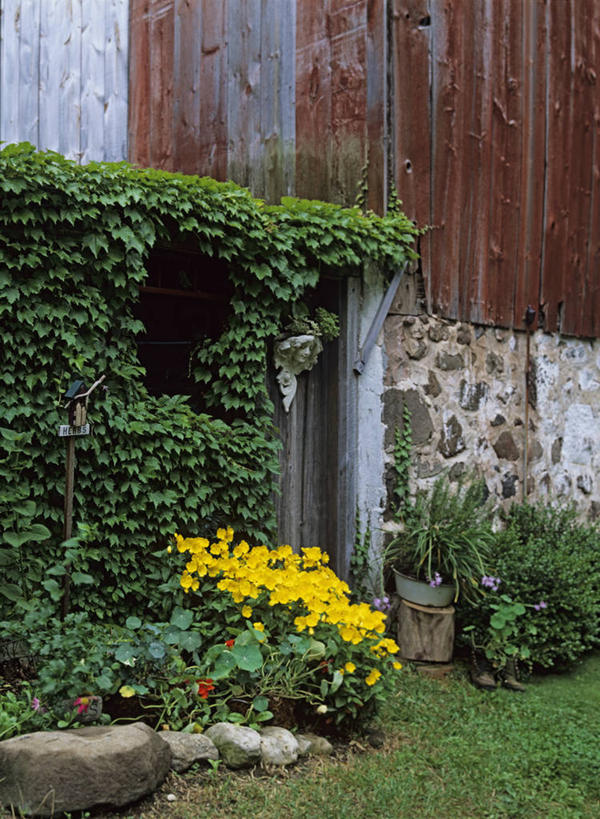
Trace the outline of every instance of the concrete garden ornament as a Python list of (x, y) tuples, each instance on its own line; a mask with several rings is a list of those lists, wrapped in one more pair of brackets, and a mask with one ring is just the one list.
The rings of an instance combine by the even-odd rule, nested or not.
[(297, 386), (297, 375), (312, 368), (316, 362), (319, 354), (323, 348), (321, 340), (318, 336), (310, 334), (304, 334), (288, 337), (274, 344), (274, 363), (278, 370), (277, 379), (283, 399), (283, 405), (286, 413), (288, 412), (296, 392)]

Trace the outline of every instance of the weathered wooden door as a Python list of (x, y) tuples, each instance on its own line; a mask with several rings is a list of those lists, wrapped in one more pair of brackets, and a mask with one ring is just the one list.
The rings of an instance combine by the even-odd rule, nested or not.
[(356, 499), (357, 401), (357, 383), (352, 367), (357, 348), (360, 281), (358, 277), (324, 280), (319, 287), (316, 302), (340, 316), (341, 333), (338, 339), (325, 345), (313, 370), (299, 374), (297, 391), (288, 413), (284, 411), (273, 368), (269, 371), (269, 391), (275, 406), (275, 424), (279, 429), (282, 441), (280, 493), (276, 500), (279, 542), (288, 543), (295, 549), (318, 545), (330, 555), (330, 564), (339, 576), (346, 578), (354, 537), (354, 523)]

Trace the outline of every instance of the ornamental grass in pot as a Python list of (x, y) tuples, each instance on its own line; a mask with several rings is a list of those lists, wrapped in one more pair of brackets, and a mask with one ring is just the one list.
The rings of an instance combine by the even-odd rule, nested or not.
[[(461, 594), (467, 599), (474, 599), (479, 595), (481, 577), (486, 575), (489, 556), (494, 537), (492, 526), (493, 510), (487, 500), (487, 491), (484, 481), (473, 479), (453, 487), (445, 477), (439, 477), (429, 492), (419, 492), (414, 502), (398, 512), (404, 528), (390, 543), (386, 550), (386, 565), (394, 570), (397, 581), (398, 594), (414, 602), (421, 602), (411, 596), (416, 589), (413, 585), (408, 590), (401, 577), (414, 581), (430, 590), (422, 605), (447, 605), (452, 601), (456, 602)], [(432, 602), (432, 592), (447, 587), (447, 596), (444, 602)], [(433, 595), (437, 601), (443, 598)]]

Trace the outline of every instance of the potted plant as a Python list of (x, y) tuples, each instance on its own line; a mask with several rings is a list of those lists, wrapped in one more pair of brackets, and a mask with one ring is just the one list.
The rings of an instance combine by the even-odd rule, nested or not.
[(494, 537), (491, 525), (492, 512), (485, 498), (485, 483), (481, 480), (472, 480), (453, 488), (445, 477), (440, 477), (429, 492), (419, 492), (413, 504), (407, 504), (400, 515), (404, 528), (389, 544), (386, 551), (386, 563), (394, 572), (398, 594), (409, 601), (428, 606), (444, 606), (458, 599), (461, 593), (468, 599), (479, 595), (481, 577), (485, 575), (490, 550)]

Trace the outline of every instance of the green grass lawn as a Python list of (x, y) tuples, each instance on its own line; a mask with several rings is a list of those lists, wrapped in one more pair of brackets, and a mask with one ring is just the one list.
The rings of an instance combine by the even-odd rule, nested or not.
[[(600, 756), (598, 727), (600, 720), (600, 655), (592, 656), (569, 674), (532, 678), (524, 695), (501, 689), (490, 693), (477, 690), (466, 680), (466, 671), (458, 670), (452, 678), (440, 683), (407, 671), (400, 674), (398, 690), (380, 719), (386, 735), (385, 747), (375, 750), (358, 741), (331, 760), (315, 759), (275, 775), (200, 769), (181, 776), (172, 773), (153, 799), (117, 815), (143, 817), (252, 817), (258, 819), (348, 817), (397, 817), (411, 819), (474, 817), (600, 817)], [(176, 796), (174, 803), (166, 800), (168, 792)]]
[[(410, 819), (481, 817), (600, 817), (600, 757), (598, 725), (600, 721), (600, 654), (590, 657), (570, 673), (532, 678), (524, 695), (502, 689), (489, 693), (474, 689), (460, 668), (451, 678), (440, 683), (407, 670), (398, 675), (399, 685), (380, 720), (387, 739), (382, 749), (373, 749), (360, 739), (337, 751), (335, 758), (310, 760), (277, 774), (199, 768), (182, 775), (171, 773), (161, 789), (149, 800), (109, 816), (181, 819), (205, 816), (261, 819), (349, 817), (396, 817)], [(175, 794), (176, 801), (167, 801), (167, 794)]]

